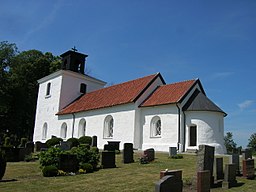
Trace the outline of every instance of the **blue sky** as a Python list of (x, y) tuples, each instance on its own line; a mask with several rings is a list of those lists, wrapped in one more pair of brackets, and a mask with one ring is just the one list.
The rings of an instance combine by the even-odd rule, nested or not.
[(216, 0), (212, 1), (186, 0), (181, 1), (167, 0), (77, 0), (73, 1), (63, 0), (10, 0), (6, 1), (2, 0), (0, 8), (0, 41), (8, 41), (12, 43), (16, 43), (20, 51), (35, 49), (45, 52), (51, 52), (55, 55), (59, 55), (75, 46), (79, 52), (88, 54), (87, 65), (90, 74), (111, 84), (115, 84), (140, 77), (160, 72), (167, 83), (199, 78), (204, 86), (207, 96), (223, 109), (228, 115), (225, 119), (225, 132), (231, 131), (237, 144), (245, 147), (251, 134), (256, 132), (256, 84), (256, 0)]

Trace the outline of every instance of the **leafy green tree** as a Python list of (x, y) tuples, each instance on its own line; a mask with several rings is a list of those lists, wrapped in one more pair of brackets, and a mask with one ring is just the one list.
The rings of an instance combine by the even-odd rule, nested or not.
[(252, 148), (255, 153), (256, 149), (256, 133), (253, 133), (248, 140), (249, 142), (247, 146), (247, 147)]
[(37, 100), (38, 86), (37, 80), (59, 69), (60, 69), (61, 59), (55, 56), (50, 52), (44, 53), (40, 51), (36, 50), (23, 51), (19, 53), (15, 44), (12, 44), (5, 41), (0, 43), (0, 63), (1, 67), (0, 78), (0, 120), (2, 135), (9, 129), (9, 135), (14, 135), (19, 138), (26, 137), (31, 140), (33, 135), (34, 121)]
[(225, 136), (224, 137), (224, 144), (226, 148), (228, 153), (232, 153), (236, 151), (236, 146), (238, 145), (234, 142), (233, 138), (233, 134), (231, 132), (227, 132)]

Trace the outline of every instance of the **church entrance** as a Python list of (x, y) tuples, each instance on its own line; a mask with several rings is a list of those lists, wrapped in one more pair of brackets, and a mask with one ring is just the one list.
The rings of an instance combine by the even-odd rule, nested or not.
[(190, 132), (189, 130), (190, 134), (190, 138), (189, 136), (190, 140), (189, 138), (190, 144), (188, 145), (192, 146), (196, 146), (197, 144), (197, 126), (196, 125), (192, 125), (191, 127), (190, 125)]

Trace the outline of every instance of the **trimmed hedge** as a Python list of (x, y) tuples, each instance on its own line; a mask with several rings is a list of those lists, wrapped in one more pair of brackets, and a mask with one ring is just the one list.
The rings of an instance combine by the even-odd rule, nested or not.
[(76, 138), (70, 138), (66, 141), (70, 144), (70, 148), (79, 146), (79, 140)]
[(58, 175), (58, 168), (55, 166), (49, 165), (51, 166), (45, 166), (42, 170), (43, 176), (46, 177), (54, 177)]
[(78, 140), (80, 144), (86, 144), (91, 145), (92, 141), (92, 137), (88, 136), (83, 136), (78, 139)]
[(54, 137), (52, 138), (47, 140), (46, 143), (49, 148), (54, 146), (60, 144), (61, 140), (62, 141), (64, 140), (62, 138)]

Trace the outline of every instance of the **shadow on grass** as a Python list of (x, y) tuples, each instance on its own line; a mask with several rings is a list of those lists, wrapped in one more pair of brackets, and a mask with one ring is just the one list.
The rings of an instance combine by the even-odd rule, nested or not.
[(10, 182), (17, 181), (19, 180), (13, 179), (3, 179), (5, 180), (0, 180), (0, 182)]

